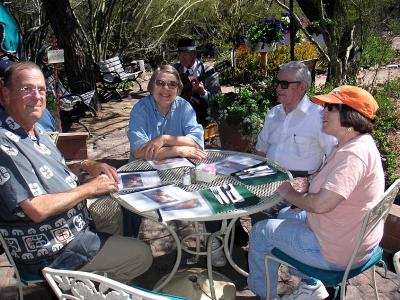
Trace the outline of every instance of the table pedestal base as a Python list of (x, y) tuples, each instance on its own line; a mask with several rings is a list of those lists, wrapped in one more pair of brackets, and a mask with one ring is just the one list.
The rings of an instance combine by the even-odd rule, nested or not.
[[(179, 296), (194, 300), (209, 300), (211, 297), (210, 287), (207, 273), (207, 269), (199, 268), (192, 268), (189, 269), (178, 271), (174, 277), (159, 291), (161, 292)], [(213, 271), (213, 278), (216, 297), (217, 299), (232, 300), (236, 298), (236, 290), (235, 286), (231, 280), (222, 274), (217, 272)], [(155, 285), (157, 286), (166, 278), (161, 278), (159, 282)]]

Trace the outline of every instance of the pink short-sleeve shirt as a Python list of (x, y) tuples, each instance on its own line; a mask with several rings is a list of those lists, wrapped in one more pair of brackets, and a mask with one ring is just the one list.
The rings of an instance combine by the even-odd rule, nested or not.
[[(320, 243), (322, 254), (327, 261), (344, 267), (349, 260), (360, 232), (363, 219), (368, 210), (376, 205), (381, 199), (384, 192), (384, 175), (379, 152), (371, 136), (364, 134), (350, 141), (340, 148), (333, 152), (327, 163), (311, 182), (309, 192), (316, 193), (322, 188), (339, 194), (346, 199), (328, 213), (317, 214), (307, 212), (307, 221)], [(383, 222), (366, 237), (361, 245), (359, 254), (355, 259), (355, 263), (363, 260), (368, 252), (378, 245), (383, 235)]]

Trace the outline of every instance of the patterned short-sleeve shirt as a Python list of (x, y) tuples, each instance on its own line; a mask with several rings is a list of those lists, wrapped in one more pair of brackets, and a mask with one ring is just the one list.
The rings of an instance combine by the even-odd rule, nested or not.
[[(8, 243), (14, 259), (19, 267), (35, 271), (45, 266), (74, 269), (79, 268), (85, 264), (96, 254), (100, 247), (100, 241), (95, 233), (90, 231), (89, 225), (91, 218), (84, 201), (64, 213), (35, 224), (22, 210), (18, 205), (23, 201), (40, 195), (65, 192), (70, 190), (79, 184), (77, 176), (68, 169), (62, 156), (42, 127), (38, 124), (34, 125), (35, 136), (31, 136), (10, 116), (4, 111), (0, 109), (0, 229), (1, 233)], [(79, 253), (82, 259), (76, 260), (65, 259), (75, 252)], [(88, 249), (82, 247), (82, 243), (86, 244), (88, 238), (90, 240)]]

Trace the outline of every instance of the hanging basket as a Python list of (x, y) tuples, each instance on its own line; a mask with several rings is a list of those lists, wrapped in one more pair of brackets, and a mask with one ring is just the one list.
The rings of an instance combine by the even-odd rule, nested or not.
[(263, 53), (270, 52), (276, 50), (277, 43), (276, 42), (270, 43), (259, 42), (257, 43), (251, 43), (247, 40), (245, 40), (246, 46), (250, 48), (252, 51), (257, 52)]

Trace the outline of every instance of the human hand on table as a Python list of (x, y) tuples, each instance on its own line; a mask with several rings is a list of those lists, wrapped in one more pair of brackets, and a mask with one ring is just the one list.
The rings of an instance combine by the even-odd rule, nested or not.
[[(309, 185), (307, 177), (297, 177), (291, 181), (287, 181), (283, 183), (279, 186), (277, 190), (280, 195), (285, 199), (288, 200), (289, 197), (287, 195), (291, 193), (306, 193), (308, 190), (308, 185)], [(297, 211), (302, 211), (294, 205), (292, 205), (291, 208)]]
[(178, 156), (183, 157), (191, 158), (195, 159), (202, 160), (207, 158), (207, 155), (203, 150), (196, 147), (190, 146), (177, 146)]
[(118, 189), (118, 184), (113, 178), (109, 178), (106, 174), (101, 174), (84, 185), (88, 185), (91, 190), (91, 195), (94, 196), (98, 196), (103, 195), (114, 192), (117, 192), (119, 188)]
[(116, 168), (113, 167), (105, 163), (98, 162), (90, 160), (86, 160), (82, 162), (82, 166), (90, 175), (94, 177), (98, 176), (102, 174), (106, 175), (108, 178), (116, 183), (120, 182), (119, 181)]
[(158, 151), (164, 146), (164, 143), (162, 135), (151, 140), (140, 146), (139, 151), (143, 153), (144, 153), (144, 159), (147, 160), (152, 160), (156, 159)]

